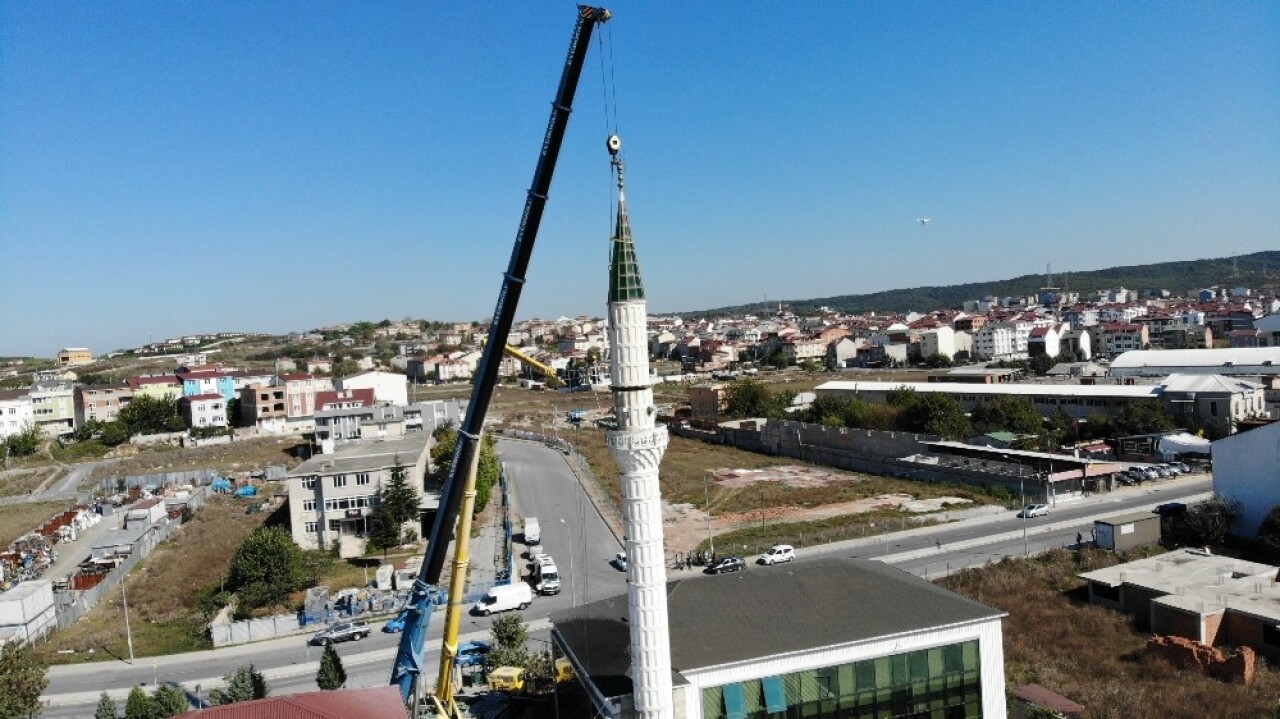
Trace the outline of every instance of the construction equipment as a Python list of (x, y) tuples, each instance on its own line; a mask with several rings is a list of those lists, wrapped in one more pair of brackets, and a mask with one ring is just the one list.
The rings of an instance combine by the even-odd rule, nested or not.
[(453, 670), (458, 651), (458, 635), (468, 561), (468, 546), (475, 495), (475, 479), (484, 420), (497, 379), (501, 350), (512, 324), (553, 175), (592, 34), (597, 24), (605, 23), (612, 15), (604, 8), (580, 6), (569, 50), (508, 266), (504, 276), (495, 313), (475, 377), (470, 402), (457, 439), (451, 470), (443, 486), (440, 502), (420, 570), (411, 591), (401, 640), (391, 675), (391, 683), (398, 686), (406, 704), (412, 704), (417, 717), (417, 700), (421, 687), (423, 643), (451, 537), (457, 538), (450, 578), (438, 679), (432, 698), (436, 711), (452, 718), (458, 714), (454, 694)]
[(564, 383), (558, 376), (555, 370), (547, 365), (526, 355), (518, 349), (507, 343), (504, 347), (504, 353), (540, 373), (544, 378), (546, 385), (551, 388), (563, 387)]

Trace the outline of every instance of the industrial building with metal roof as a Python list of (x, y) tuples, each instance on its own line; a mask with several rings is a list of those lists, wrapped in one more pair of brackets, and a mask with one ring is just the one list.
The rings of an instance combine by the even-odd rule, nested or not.
[(1280, 374), (1280, 347), (1258, 347), (1252, 348), (1189, 349), (1159, 350), (1134, 350), (1120, 354), (1110, 363), (1111, 376), (1161, 376), (1180, 373), (1263, 376)]
[[(959, 596), (884, 563), (852, 558), (833, 558), (758, 568), (716, 577), (681, 579), (667, 583), (674, 699), (677, 715), (692, 719), (737, 719), (780, 712), (789, 717), (868, 717), (949, 708), (959, 716), (1003, 716), (1005, 712), (1001, 611)], [(573, 666), (595, 712), (608, 717), (630, 717), (632, 685), (627, 647), (631, 630), (626, 595), (619, 595), (552, 614), (553, 638)]]

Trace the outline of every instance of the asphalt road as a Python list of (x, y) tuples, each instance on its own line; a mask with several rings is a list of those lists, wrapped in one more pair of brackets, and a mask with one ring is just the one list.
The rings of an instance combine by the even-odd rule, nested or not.
[[(511, 478), (514, 509), (521, 515), (539, 517), (543, 544), (560, 567), (563, 589), (560, 595), (538, 598), (524, 615), (534, 633), (550, 625), (546, 617), (558, 610), (625, 591), (625, 576), (608, 562), (621, 545), (585, 495), (560, 453), (544, 446), (525, 442), (500, 442), (497, 448)], [(122, 698), (132, 686), (158, 681), (179, 683), (193, 693), (198, 684), (203, 694), (238, 666), (251, 662), (266, 673), (275, 695), (313, 690), (319, 650), (307, 647), (303, 637), (291, 637), (223, 649), (137, 661), (133, 665), (120, 661), (52, 668), (46, 696), (52, 704), (43, 717), (81, 717), (103, 690)], [(873, 538), (798, 549), (796, 562), (829, 556), (853, 556), (882, 560), (927, 578), (1006, 556), (1023, 556), (1023, 522), (1011, 512), (949, 524), (928, 526)], [(1074, 543), (1077, 531), (1087, 539), (1094, 518), (1147, 509), (1167, 501), (1195, 501), (1211, 490), (1211, 480), (1206, 474), (1151, 483), (1053, 507), (1048, 516), (1026, 521), (1026, 545), (1031, 553)], [(349, 686), (375, 686), (387, 682), (399, 635), (375, 631), (363, 642), (338, 645), (349, 675)], [(437, 612), (427, 632), (427, 676), (433, 675), (443, 621)], [(487, 638), (490, 619), (463, 615), (462, 640)], [(705, 577), (696, 571), (668, 571), (669, 578)], [(776, 568), (749, 564), (746, 571), (780, 571)]]

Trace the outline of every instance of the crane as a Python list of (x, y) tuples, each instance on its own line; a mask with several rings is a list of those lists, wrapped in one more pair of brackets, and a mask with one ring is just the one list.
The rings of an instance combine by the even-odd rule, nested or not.
[(596, 26), (609, 20), (611, 12), (601, 7), (578, 6), (577, 18), (560, 81), (517, 233), (508, 267), (504, 275), (488, 337), (475, 377), (470, 402), (458, 435), (450, 471), (441, 492), (441, 499), (418, 575), (413, 585), (405, 614), (404, 628), (389, 682), (398, 686), (405, 704), (415, 703), (420, 690), (424, 640), (451, 538), (457, 539), (450, 578), (438, 678), (432, 699), (437, 711), (453, 718), (458, 713), (453, 694), (453, 668), (458, 649), (458, 634), (468, 560), (468, 546), (475, 495), (475, 479), (484, 420), (497, 378), (500, 360), (513, 320), (541, 219), (590, 41)]
[(548, 387), (553, 388), (563, 387), (564, 383), (557, 374), (555, 369), (527, 355), (519, 349), (508, 343), (503, 348), (504, 354), (514, 359), (542, 375)]

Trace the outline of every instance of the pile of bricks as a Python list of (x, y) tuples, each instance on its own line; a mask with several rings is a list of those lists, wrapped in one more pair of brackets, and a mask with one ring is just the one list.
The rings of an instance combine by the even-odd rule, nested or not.
[(1241, 647), (1230, 653), (1189, 639), (1173, 636), (1153, 636), (1147, 641), (1146, 650), (1148, 654), (1159, 656), (1181, 668), (1193, 669), (1206, 676), (1229, 682), (1239, 681), (1247, 685), (1251, 683), (1255, 674), (1257, 656), (1255, 651), (1248, 647)]

